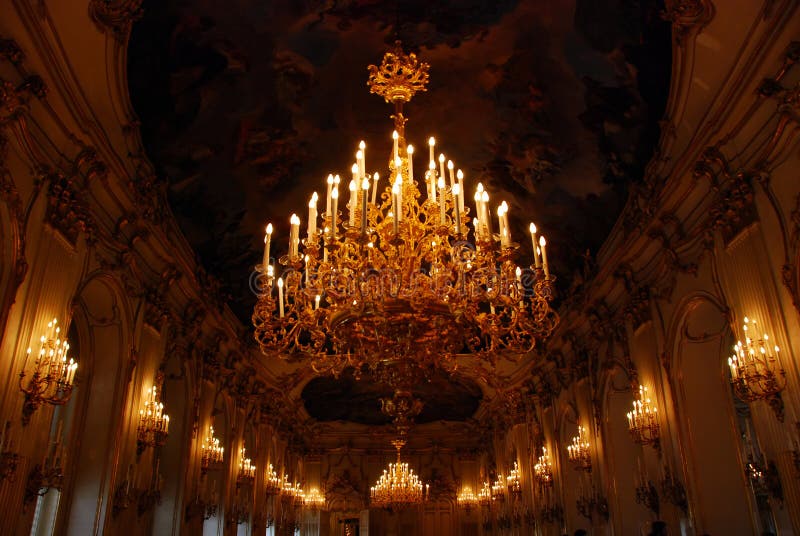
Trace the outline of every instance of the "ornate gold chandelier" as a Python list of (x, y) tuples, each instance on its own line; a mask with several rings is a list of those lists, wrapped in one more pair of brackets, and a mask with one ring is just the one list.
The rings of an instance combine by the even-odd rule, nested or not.
[[(310, 198), (306, 238), (300, 240), (300, 218), (292, 214), (288, 254), (279, 259), (281, 274), (271, 261), (272, 224), (267, 226), (263, 263), (258, 268), (260, 293), (252, 317), (256, 338), (264, 354), (294, 360), (308, 359), (316, 375), (335, 374), (350, 366), (359, 374), (369, 370), (378, 381), (405, 388), (434, 369), (455, 370), (457, 354), (470, 354), (491, 364), (500, 356), (517, 359), (551, 334), (560, 319), (550, 306), (554, 280), (547, 261), (547, 242), (530, 223), (533, 265), (527, 267), (516, 264), (522, 247), (512, 240), (505, 201), (498, 206), (496, 224), (491, 219), (488, 192), (478, 183), (475, 195), (475, 218), (465, 204), (466, 190), (464, 174), (442, 154), (435, 158), (435, 138), (428, 139), (429, 162), (424, 174), (414, 167), (414, 148), (406, 143), (404, 105), (417, 91), (425, 91), (429, 66), (399, 46), (384, 56), (381, 66), (370, 66), (369, 89), (394, 105), (393, 151), (388, 162), (388, 180), (366, 170), (366, 143), (360, 142), (348, 189), (350, 201), (339, 210), (345, 187), (338, 175), (328, 176), (325, 212), (318, 219), (316, 191)], [(424, 179), (427, 197), (421, 195), (416, 178)]]
[(430, 485), (423, 483), (410, 467), (408, 463), (401, 463), (400, 452), (405, 443), (404, 439), (398, 439), (392, 442), (397, 452), (397, 462), (389, 464), (388, 469), (385, 469), (375, 485), (370, 488), (370, 506), (395, 510), (423, 503), (428, 495)]
[(740, 339), (733, 348), (734, 353), (728, 360), (731, 376), (731, 382), (737, 396), (745, 402), (752, 402), (756, 400), (767, 400), (779, 416), (782, 416), (782, 403), (779, 398), (779, 394), (786, 386), (785, 372), (780, 365), (779, 357), (780, 348), (776, 345), (769, 349), (770, 342), (768, 334), (764, 333), (760, 338), (754, 339), (750, 337), (750, 329), (757, 334), (757, 321), (744, 317), (743, 332), (744, 343)]

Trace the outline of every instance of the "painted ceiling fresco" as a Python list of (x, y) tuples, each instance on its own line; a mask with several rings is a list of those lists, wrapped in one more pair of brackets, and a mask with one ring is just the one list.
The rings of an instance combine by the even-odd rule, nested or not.
[(549, 255), (562, 297), (580, 287), (596, 254), (620, 213), (630, 185), (640, 181), (659, 136), (658, 122), (666, 104), (670, 71), (670, 29), (657, 0), (493, 0), (401, 1), (351, 0), (161, 0), (144, 2), (144, 16), (134, 27), (129, 48), (129, 86), (148, 156), (168, 183), (171, 206), (183, 232), (207, 270), (221, 281), (233, 310), (247, 326), (254, 301), (248, 278), (261, 256), (265, 223), (274, 223), (277, 255), (286, 250), (290, 214), (305, 216), (311, 191), (322, 192), (328, 172), (348, 173), (360, 140), (367, 141), (367, 169), (385, 172), (391, 146), (391, 108), (366, 88), (367, 64), (379, 64), (383, 54), (396, 39), (431, 65), (430, 86), (406, 107), (408, 140), (421, 148), (432, 134), (439, 148), (465, 172), (469, 200), (479, 180), (491, 191), (493, 203), (509, 202), (512, 235), (524, 242), (529, 221), (535, 221), (548, 240)]

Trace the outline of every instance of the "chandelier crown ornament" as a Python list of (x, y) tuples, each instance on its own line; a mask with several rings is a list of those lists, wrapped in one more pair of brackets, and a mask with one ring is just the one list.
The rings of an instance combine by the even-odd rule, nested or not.
[(578, 434), (571, 439), (571, 444), (567, 446), (568, 456), (569, 461), (575, 464), (577, 470), (581, 470), (591, 472), (592, 464), (590, 450), (590, 445), (586, 428), (578, 425)]
[(164, 411), (164, 404), (159, 400), (157, 385), (153, 385), (149, 390), (142, 409), (139, 412), (139, 423), (137, 427), (137, 454), (139, 455), (148, 447), (159, 447), (164, 445), (167, 439), (169, 431), (169, 417)]
[(783, 404), (779, 394), (786, 386), (785, 370), (781, 367), (779, 357), (780, 349), (778, 345), (771, 344), (769, 334), (763, 333), (760, 337), (756, 321), (745, 316), (742, 331), (742, 337), (733, 347), (733, 354), (728, 360), (731, 377), (731, 383), (737, 396), (744, 401), (749, 403), (757, 400), (766, 400), (775, 412), (779, 420), (783, 421)]
[(409, 102), (416, 92), (424, 92), (429, 79), (429, 64), (419, 61), (415, 53), (405, 54), (400, 41), (396, 41), (393, 50), (385, 54), (380, 66), (368, 65), (369, 77), (367, 84), (370, 88), (370, 92), (382, 96), (387, 103)]
[(377, 508), (383, 508), (391, 510), (399, 510), (410, 506), (422, 504), (429, 495), (429, 484), (424, 484), (408, 463), (401, 462), (400, 452), (405, 443), (405, 439), (399, 438), (392, 442), (397, 452), (396, 462), (389, 464), (388, 468), (384, 470), (375, 485), (370, 488), (370, 505)]
[(47, 326), (47, 331), (40, 338), (40, 349), (34, 360), (33, 371), (29, 380), (25, 382), (26, 370), (32, 351), (31, 347), (27, 349), (25, 361), (19, 379), (19, 387), (26, 397), (23, 406), (23, 424), (27, 424), (31, 416), (42, 403), (46, 403), (54, 405), (63, 405), (69, 401), (74, 385), (74, 380), (78, 365), (73, 358), (68, 355), (70, 347), (69, 342), (61, 336), (61, 329), (58, 325), (58, 320), (54, 318)]
[(636, 443), (644, 445), (652, 445), (658, 449), (660, 432), (660, 427), (657, 416), (657, 408), (652, 402), (648, 394), (648, 389), (644, 386), (640, 385), (638, 391), (638, 396), (633, 402), (633, 408), (627, 414), (629, 432)]
[[(414, 148), (406, 143), (402, 105), (427, 82), (427, 65), (396, 50), (387, 54), (382, 65), (371, 69), (370, 84), (372, 91), (395, 103), (393, 142), (386, 177), (366, 169), (366, 143), (359, 143), (349, 188), (336, 173), (327, 175), (324, 213), (316, 210), (322, 196), (310, 196), (306, 237), (300, 238), (300, 218), (291, 215), (287, 254), (276, 260), (281, 272), (271, 259), (272, 227), (267, 225), (263, 263), (257, 267), (259, 296), (252, 317), (256, 339), (264, 355), (309, 363), (314, 375), (337, 375), (350, 366), (357, 376), (370, 371), (374, 380), (405, 391), (437, 370), (454, 372), (457, 355), (467, 354), (493, 367), (498, 358), (519, 359), (552, 333), (559, 320), (551, 306), (554, 280), (547, 262), (547, 242), (531, 223), (532, 266), (517, 265), (522, 248), (512, 240), (507, 203), (500, 204), (495, 233), (489, 195), (481, 183), (477, 185), (474, 220), (466, 203), (465, 174), (442, 154), (436, 155), (436, 139), (428, 139), (429, 163), (423, 174), (415, 174)], [(418, 185), (424, 184), (428, 196), (424, 199)]]

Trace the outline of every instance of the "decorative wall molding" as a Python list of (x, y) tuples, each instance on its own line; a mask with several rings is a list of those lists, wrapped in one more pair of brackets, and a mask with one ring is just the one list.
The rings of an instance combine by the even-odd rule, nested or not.
[(143, 15), (142, 6), (143, 0), (91, 0), (89, 4), (89, 14), (92, 20), (102, 32), (111, 32), (117, 40), (122, 41), (126, 40), (133, 23)]
[(662, 17), (666, 20), (671, 21), (673, 26), (673, 34), (677, 43), (682, 46), (689, 34), (693, 31), (699, 31), (704, 27), (713, 19), (716, 12), (713, 3), (709, 0), (667, 0), (666, 4), (666, 8), (662, 13)]

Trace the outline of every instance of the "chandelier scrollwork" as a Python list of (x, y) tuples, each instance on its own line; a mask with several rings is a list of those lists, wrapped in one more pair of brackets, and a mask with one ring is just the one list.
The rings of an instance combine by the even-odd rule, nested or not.
[[(328, 175), (325, 211), (318, 217), (316, 192), (311, 196), (306, 237), (300, 240), (300, 218), (291, 215), (288, 254), (278, 258), (281, 269), (271, 264), (272, 226), (267, 227), (263, 264), (257, 267), (259, 295), (252, 317), (256, 339), (264, 355), (309, 362), (316, 375), (337, 374), (352, 366), (357, 375), (368, 370), (376, 381), (405, 389), (434, 370), (455, 371), (457, 355), (469, 354), (493, 366), (498, 357), (515, 359), (532, 351), (537, 342), (549, 337), (560, 320), (551, 306), (555, 279), (549, 271), (546, 240), (530, 225), (533, 264), (524, 267), (516, 263), (524, 248), (512, 241), (507, 202), (499, 205), (495, 224), (490, 212), (488, 192), (478, 183), (475, 198), (475, 218), (467, 206), (464, 174), (442, 154), (435, 156), (435, 140), (430, 137), (428, 170), (415, 175), (414, 148), (406, 143), (402, 105), (427, 83), (427, 65), (397, 49), (387, 54), (381, 67), (371, 66), (370, 88), (395, 104), (393, 150), (388, 162), (388, 180), (366, 170), (366, 145), (361, 141), (353, 166), (346, 211), (339, 211), (341, 177)], [(423, 198), (416, 177), (423, 179), (428, 198)]]

